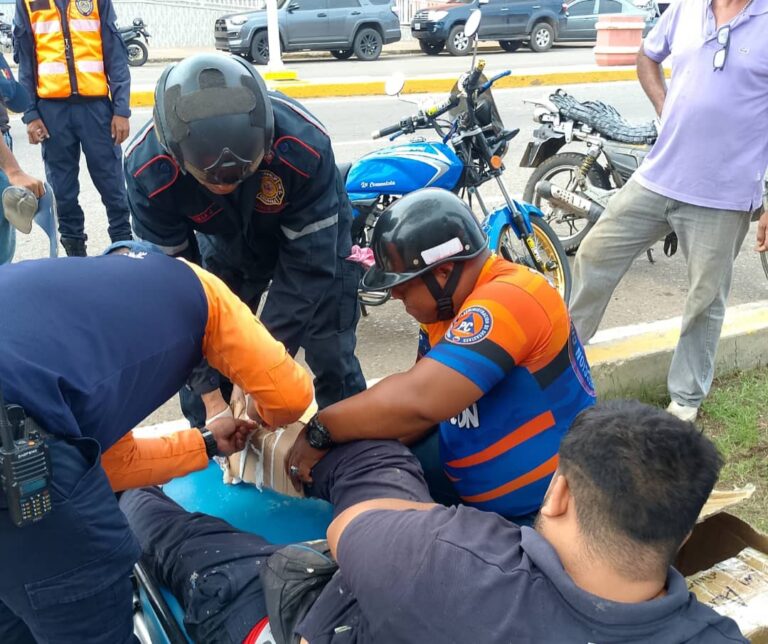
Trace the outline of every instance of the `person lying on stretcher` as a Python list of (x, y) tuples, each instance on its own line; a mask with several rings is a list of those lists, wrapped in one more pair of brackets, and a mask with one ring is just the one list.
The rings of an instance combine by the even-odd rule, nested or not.
[[(534, 528), (516, 526), (497, 514), (465, 506), (448, 507), (432, 503), (418, 460), (398, 441), (358, 441), (332, 447), (314, 468), (309, 492), (334, 504), (335, 517), (327, 532), (328, 546), (339, 567), (316, 598), (308, 593), (301, 602), (294, 591), (301, 587), (282, 572), (305, 569), (308, 587), (318, 575), (329, 576), (333, 565), (318, 543), (283, 548), (207, 514), (190, 514), (156, 488), (128, 491), (119, 502), (143, 549), (143, 562), (160, 582), (168, 586), (185, 610), (184, 626), (193, 641), (240, 643), (299, 641), (315, 644), (420, 642), (506, 644), (510, 642), (631, 642), (680, 643), (746, 642), (735, 623), (698, 602), (688, 591), (685, 580), (671, 565), (717, 480), (722, 461), (713, 444), (694, 427), (658, 409), (632, 401), (600, 403), (580, 413), (561, 443), (558, 465)], [(279, 603), (281, 579), (291, 585), (292, 609)]]

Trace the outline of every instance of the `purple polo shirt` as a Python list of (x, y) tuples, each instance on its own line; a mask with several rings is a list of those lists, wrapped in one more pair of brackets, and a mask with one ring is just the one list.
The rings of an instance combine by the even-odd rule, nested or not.
[(663, 196), (694, 205), (725, 210), (750, 211), (762, 204), (763, 179), (768, 165), (768, 0), (752, 0), (745, 10), (731, 21), (730, 48), (723, 71), (714, 71), (713, 60), (716, 51), (721, 48), (716, 39), (717, 29), (709, 0), (675, 0), (643, 42), (644, 53), (659, 64), (671, 56), (672, 76), (661, 119), (662, 124), (658, 140), (635, 176), (639, 184)]

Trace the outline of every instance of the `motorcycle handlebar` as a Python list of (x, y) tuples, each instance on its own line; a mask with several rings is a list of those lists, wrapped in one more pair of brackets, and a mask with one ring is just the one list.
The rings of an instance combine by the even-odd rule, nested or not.
[(472, 71), (466, 79), (464, 85), (465, 91), (469, 94), (476, 89), (478, 81), (483, 71), (486, 64), (484, 60), (480, 60)]
[(459, 104), (459, 97), (455, 95), (451, 95), (443, 104), (436, 105), (426, 109), (423, 114), (429, 118), (437, 118)]
[(485, 82), (480, 88), (479, 93), (481, 94), (488, 90), (495, 82), (502, 78), (506, 76), (511, 75), (511, 70), (507, 70), (500, 73)]
[(422, 127), (428, 125), (430, 119), (435, 119), (459, 104), (459, 96), (452, 96), (441, 104), (427, 108), (421, 113), (416, 116), (404, 119), (397, 124), (386, 127), (371, 133), (372, 139), (376, 139), (402, 132), (413, 132), (415, 128)]
[(404, 128), (404, 122), (402, 121), (395, 125), (388, 126), (377, 131), (373, 131), (371, 135), (372, 139), (376, 139), (393, 134), (398, 132)]

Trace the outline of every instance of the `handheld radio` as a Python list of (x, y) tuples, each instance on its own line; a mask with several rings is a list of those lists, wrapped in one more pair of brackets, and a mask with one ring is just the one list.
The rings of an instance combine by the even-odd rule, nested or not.
[(6, 497), (10, 518), (16, 526), (22, 527), (42, 519), (51, 512), (52, 506), (49, 488), (51, 479), (51, 466), (48, 448), (33, 419), (27, 416), (23, 408), (17, 405), (6, 405), (0, 388), (0, 481)]

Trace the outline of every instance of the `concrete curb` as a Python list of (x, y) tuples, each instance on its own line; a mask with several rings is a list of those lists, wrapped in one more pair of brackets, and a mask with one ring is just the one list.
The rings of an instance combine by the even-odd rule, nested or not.
[[(666, 387), (667, 374), (679, 335), (681, 317), (650, 323), (600, 331), (586, 347), (594, 381), (599, 396), (632, 396), (642, 392)], [(768, 365), (768, 300), (731, 307), (727, 309), (716, 360), (716, 375), (720, 376)]]
[[(596, 68), (590, 67), (571, 70), (554, 69), (538, 70), (511, 75), (501, 79), (494, 85), (494, 89), (514, 88), (626, 81), (637, 80), (635, 67)], [(365, 78), (344, 80), (334, 78), (314, 81), (270, 81), (266, 83), (273, 89), (277, 89), (289, 96), (297, 99), (363, 96), (385, 96), (384, 87), (386, 78)], [(433, 93), (448, 93), (456, 82), (456, 74), (439, 76), (410, 78), (406, 81), (403, 93), (408, 94)], [(131, 107), (151, 107), (153, 103), (153, 89), (136, 89), (131, 92)]]

